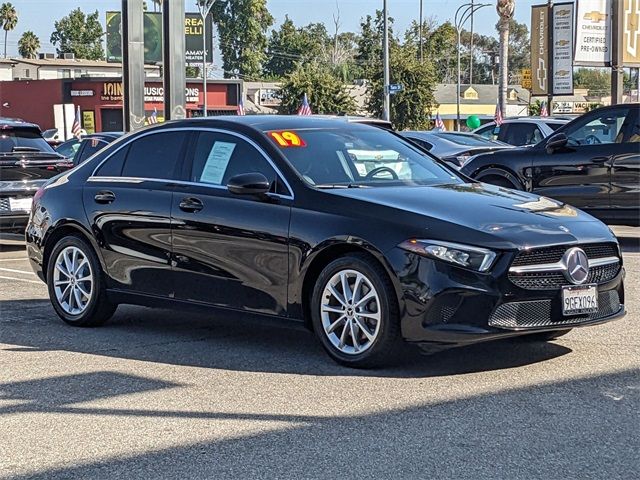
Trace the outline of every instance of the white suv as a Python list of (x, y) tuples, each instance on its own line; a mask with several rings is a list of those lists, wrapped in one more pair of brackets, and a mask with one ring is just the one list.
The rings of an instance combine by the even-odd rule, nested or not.
[(505, 120), (501, 126), (497, 126), (494, 121), (481, 126), (473, 132), (488, 139), (500, 141), (511, 145), (520, 146), (524, 146), (533, 145), (550, 135), (561, 126), (571, 120), (567, 117), (525, 117), (521, 118), (510, 118)]

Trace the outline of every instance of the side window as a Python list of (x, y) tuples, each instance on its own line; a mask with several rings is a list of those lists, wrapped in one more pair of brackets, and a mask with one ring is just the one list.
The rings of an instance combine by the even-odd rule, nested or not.
[(485, 126), (487, 127), (483, 127), (478, 130), (473, 133), (475, 133), (485, 138), (489, 139), (493, 139), (493, 126)]
[(571, 125), (565, 132), (569, 140), (569, 145), (575, 146), (618, 143), (622, 142), (624, 133), (623, 126), (630, 109), (628, 107), (616, 109), (607, 110), (598, 114), (584, 116), (587, 118), (581, 118)]
[(194, 182), (205, 183), (221, 186), (226, 186), (230, 178), (237, 175), (247, 173), (261, 173), (272, 183), (272, 192), (287, 193), (279, 191), (276, 180), (277, 174), (273, 168), (260, 152), (243, 139), (234, 136), (216, 132), (201, 132), (198, 136), (194, 151), (193, 163), (190, 174), (190, 181)]
[(636, 143), (640, 142), (640, 112), (637, 108), (636, 111), (633, 115), (635, 119), (632, 123), (630, 130), (628, 139), (626, 139), (625, 143)]
[(126, 157), (129, 150), (129, 146), (127, 145), (116, 152), (112, 155), (101, 165), (97, 171), (94, 176), (101, 176), (116, 177), (121, 176), (124, 163)]
[(89, 139), (85, 139), (82, 143), (84, 144), (82, 149), (74, 158), (74, 164), (77, 165), (83, 162), (95, 153), (104, 148), (108, 144), (104, 140), (96, 138)]
[(535, 124), (525, 123), (511, 123), (505, 124), (502, 128), (507, 131), (503, 135), (500, 135), (500, 140), (512, 145), (520, 146), (527, 145), (531, 145), (537, 143), (535, 139), (538, 132), (538, 128)]
[(131, 143), (122, 171), (122, 177), (133, 177), (167, 179), (174, 179), (177, 167), (182, 161), (183, 148), (188, 132), (184, 131), (172, 131), (168, 132), (158, 132), (135, 139)]
[(424, 140), (414, 137), (409, 137), (412, 141), (416, 143), (428, 151), (429, 151), (433, 148), (432, 144)]

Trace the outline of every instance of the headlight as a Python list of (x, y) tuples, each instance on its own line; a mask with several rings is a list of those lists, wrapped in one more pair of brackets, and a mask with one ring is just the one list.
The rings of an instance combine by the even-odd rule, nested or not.
[(478, 247), (439, 241), (411, 239), (402, 243), (400, 247), (424, 256), (430, 257), (449, 262), (481, 272), (486, 272), (493, 264), (496, 257), (496, 253), (490, 250)]

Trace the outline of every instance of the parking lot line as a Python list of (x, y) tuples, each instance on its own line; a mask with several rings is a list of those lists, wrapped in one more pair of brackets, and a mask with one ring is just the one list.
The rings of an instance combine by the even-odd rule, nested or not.
[(4, 276), (0, 275), (0, 279), (15, 280), (16, 280), (29, 283), (39, 284), (43, 284), (43, 282), (39, 281), (25, 279), (16, 277)]
[(4, 271), (8, 272), (25, 274), (30, 275), (35, 275), (33, 272), (20, 270), (15, 269), (7, 268), (0, 267), (0, 271)]

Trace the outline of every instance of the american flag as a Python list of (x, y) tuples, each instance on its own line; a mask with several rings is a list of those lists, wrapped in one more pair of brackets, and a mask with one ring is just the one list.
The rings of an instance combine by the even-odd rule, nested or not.
[(541, 106), (540, 112), (540, 116), (543, 117), (548, 117), (549, 115), (549, 114), (546, 101), (545, 103), (544, 101)]
[(442, 131), (446, 131), (446, 128), (439, 114), (439, 112), (437, 112), (434, 125), (435, 128), (440, 130)]
[(494, 120), (497, 126), (500, 126), (503, 122), (503, 118), (501, 109), (499, 103), (496, 106), (495, 114), (494, 116)]
[(244, 100), (240, 99), (237, 106), (237, 115), (239, 116), (243, 116), (245, 115), (245, 111), (243, 101)]
[(158, 119), (157, 115), (158, 115), (157, 109), (155, 106), (154, 109), (152, 113), (148, 118), (147, 121), (149, 125), (156, 124), (158, 123)]
[(75, 118), (73, 124), (72, 123), (71, 134), (80, 139), (82, 127), (81, 126), (81, 117), (80, 108), (78, 105), (76, 112)]
[(312, 115), (312, 112), (310, 106), (308, 102), (307, 94), (305, 93), (303, 97), (303, 100), (301, 105), (297, 113), (299, 115), (304, 115), (309, 116), (307, 115)]

